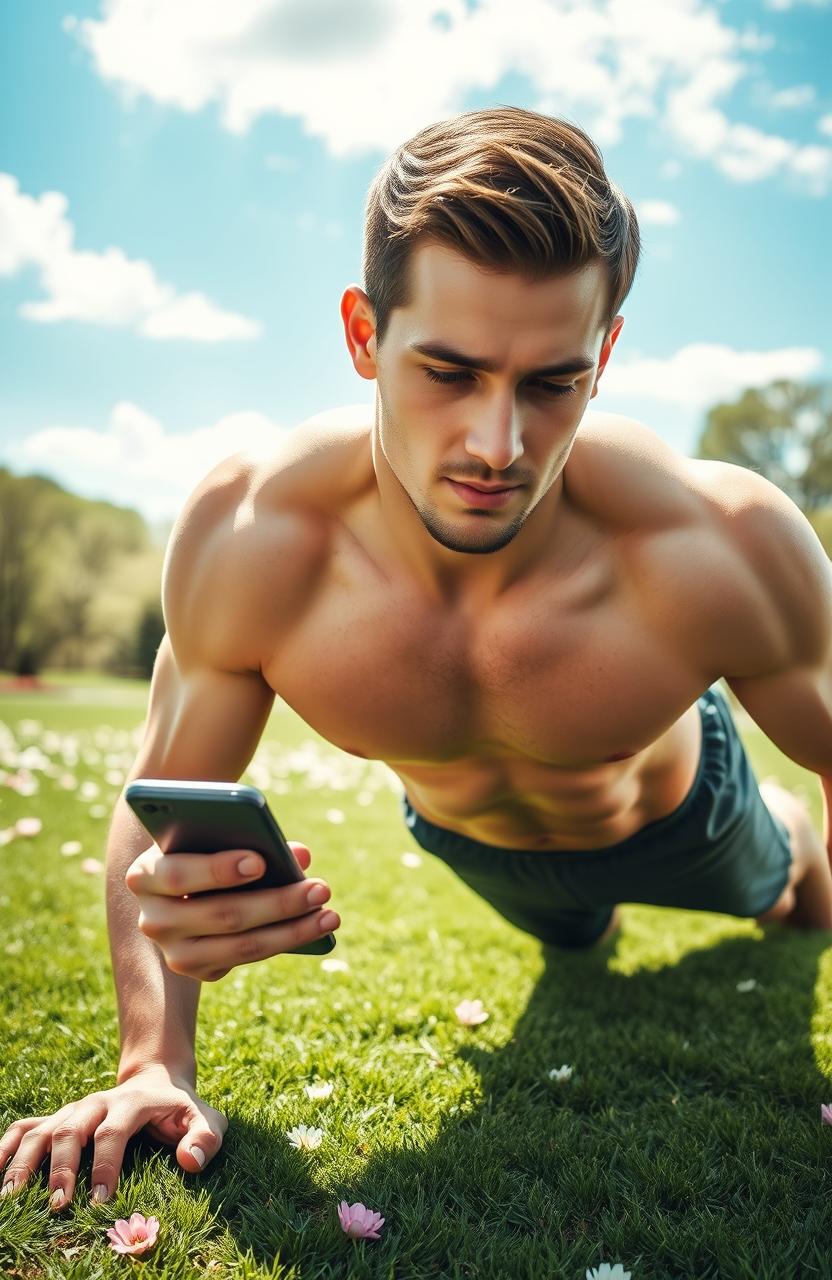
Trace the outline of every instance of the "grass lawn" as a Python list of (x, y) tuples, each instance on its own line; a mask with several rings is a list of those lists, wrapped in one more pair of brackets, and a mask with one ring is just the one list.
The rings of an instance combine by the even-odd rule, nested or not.
[[(224, 1145), (202, 1175), (185, 1174), (170, 1149), (140, 1135), (130, 1141), (116, 1193), (102, 1206), (90, 1205), (91, 1149), (84, 1151), (75, 1198), (62, 1214), (49, 1213), (45, 1165), (20, 1194), (0, 1199), (0, 1274), (28, 1277), (104, 1277), (124, 1275), (290, 1280), (441, 1277), (584, 1280), (587, 1269), (619, 1261), (634, 1279), (763, 1280), (832, 1276), (832, 1202), (827, 1185), (832, 1129), (821, 1124), (820, 1103), (832, 1102), (832, 954), (827, 937), (718, 915), (625, 905), (621, 936), (589, 953), (551, 952), (506, 922), (412, 840), (399, 817), (399, 783), (385, 767), (338, 753), (279, 704), (245, 780), (263, 787), (288, 837), (306, 842), (343, 921), (332, 956), (348, 966), (332, 970), (319, 957), (283, 956), (238, 968), (202, 991), (197, 1040), (199, 1094), (230, 1118)], [(0, 1071), (0, 1133), (17, 1117), (50, 1114), (69, 1101), (114, 1083), (118, 1041), (101, 871), (82, 869), (86, 858), (101, 859), (112, 805), (134, 753), (147, 686), (77, 677), (45, 693), (0, 699), (0, 770), (14, 772), (21, 750), (38, 788), (28, 796), (0, 784), (0, 830), (29, 815), (42, 819), (41, 833), (0, 845), (0, 946), (4, 967)], [(743, 720), (739, 725), (757, 773), (805, 790), (821, 830), (820, 785)], [(104, 1230), (136, 1210), (161, 1222), (156, 1246), (137, 1260), (112, 1253)], [(386, 1217), (379, 1240), (354, 1241), (343, 1234), (335, 1210), (342, 1199), (361, 1202)], [(285, 1133), (302, 1122), (324, 1129), (321, 1147), (304, 1153), (291, 1146)], [(461, 1026), (454, 1009), (463, 999), (481, 999), (490, 1016), (478, 1026)], [(310, 1100), (303, 1086), (324, 1080), (334, 1085), (328, 1099)], [(548, 1074), (565, 1063), (573, 1073), (559, 1082)], [(61, 853), (64, 842), (79, 842), (81, 852)]]

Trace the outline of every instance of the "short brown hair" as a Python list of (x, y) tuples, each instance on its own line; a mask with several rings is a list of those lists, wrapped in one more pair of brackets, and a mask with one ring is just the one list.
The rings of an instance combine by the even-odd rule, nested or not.
[(512, 106), (499, 106), (466, 112), (426, 127), (394, 151), (374, 178), (367, 196), (363, 264), (365, 289), (375, 313), (377, 345), (381, 345), (393, 308), (409, 305), (408, 261), (417, 241), (435, 241), (451, 247), (485, 268), (519, 273), (532, 281), (576, 270), (596, 258), (606, 263), (610, 286), (607, 325), (611, 324), (632, 284), (640, 253), (639, 225), (631, 202), (605, 174), (601, 152), (584, 131), (571, 122)]

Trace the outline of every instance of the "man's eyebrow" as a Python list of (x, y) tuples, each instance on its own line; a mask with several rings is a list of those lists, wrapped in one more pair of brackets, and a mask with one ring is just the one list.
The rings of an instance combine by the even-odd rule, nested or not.
[[(431, 342), (427, 343), (411, 343), (409, 349), (427, 357), (473, 369), (494, 372), (499, 368), (498, 362), (482, 357), (470, 356), (454, 350), (442, 343)], [(536, 376), (560, 376), (584, 372), (595, 367), (595, 360), (584, 356), (574, 356), (554, 365), (527, 371)]]

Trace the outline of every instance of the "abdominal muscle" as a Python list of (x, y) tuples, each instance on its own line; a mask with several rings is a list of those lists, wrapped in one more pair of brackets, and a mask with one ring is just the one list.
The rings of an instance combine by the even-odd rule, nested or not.
[(691, 790), (697, 774), (702, 742), (702, 726), (698, 707), (695, 703), (652, 746), (621, 761), (611, 758), (592, 769), (572, 773), (520, 759), (485, 762), (480, 758), (425, 768), (390, 765), (403, 782), (409, 800), (418, 814), (439, 826), (484, 843), (517, 850), (588, 851), (615, 845), (679, 808)]

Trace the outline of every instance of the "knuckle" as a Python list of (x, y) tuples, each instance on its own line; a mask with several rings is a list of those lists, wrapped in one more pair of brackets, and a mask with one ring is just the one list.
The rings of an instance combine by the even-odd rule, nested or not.
[(172, 952), (166, 949), (163, 953), (166, 966), (171, 972), (181, 976), (192, 977), (199, 977), (198, 972), (194, 972), (193, 968), (189, 965), (184, 956), (177, 952)]
[[(118, 1087), (118, 1100), (120, 1104), (128, 1108), (131, 1108), (139, 1106), (143, 1097), (143, 1092), (128, 1081)], [(106, 1131), (108, 1120), (106, 1116), (100, 1123), (99, 1128), (96, 1132)], [(112, 1129), (115, 1129), (114, 1121), (110, 1119), (109, 1124)]]
[(177, 860), (175, 856), (166, 858), (160, 865), (163, 869), (162, 880), (166, 890), (177, 896), (188, 891), (190, 877), (185, 865)]
[(160, 931), (158, 923), (153, 921), (144, 911), (140, 911), (137, 923), (138, 929), (146, 936), (152, 939), (157, 939), (160, 935)]
[(243, 914), (240, 906), (231, 895), (224, 895), (212, 907), (210, 913), (210, 921), (213, 926), (224, 932), (237, 932), (244, 926)]
[(268, 953), (262, 937), (257, 930), (249, 933), (238, 934), (235, 944), (235, 954), (243, 961), (256, 960), (262, 958)]
[(94, 1131), (94, 1137), (97, 1142), (102, 1141), (106, 1142), (120, 1138), (123, 1131), (122, 1127), (107, 1117)]
[(52, 1133), (52, 1139), (53, 1143), (71, 1142), (78, 1139), (80, 1131), (79, 1126), (67, 1120), (64, 1120), (54, 1126)]

